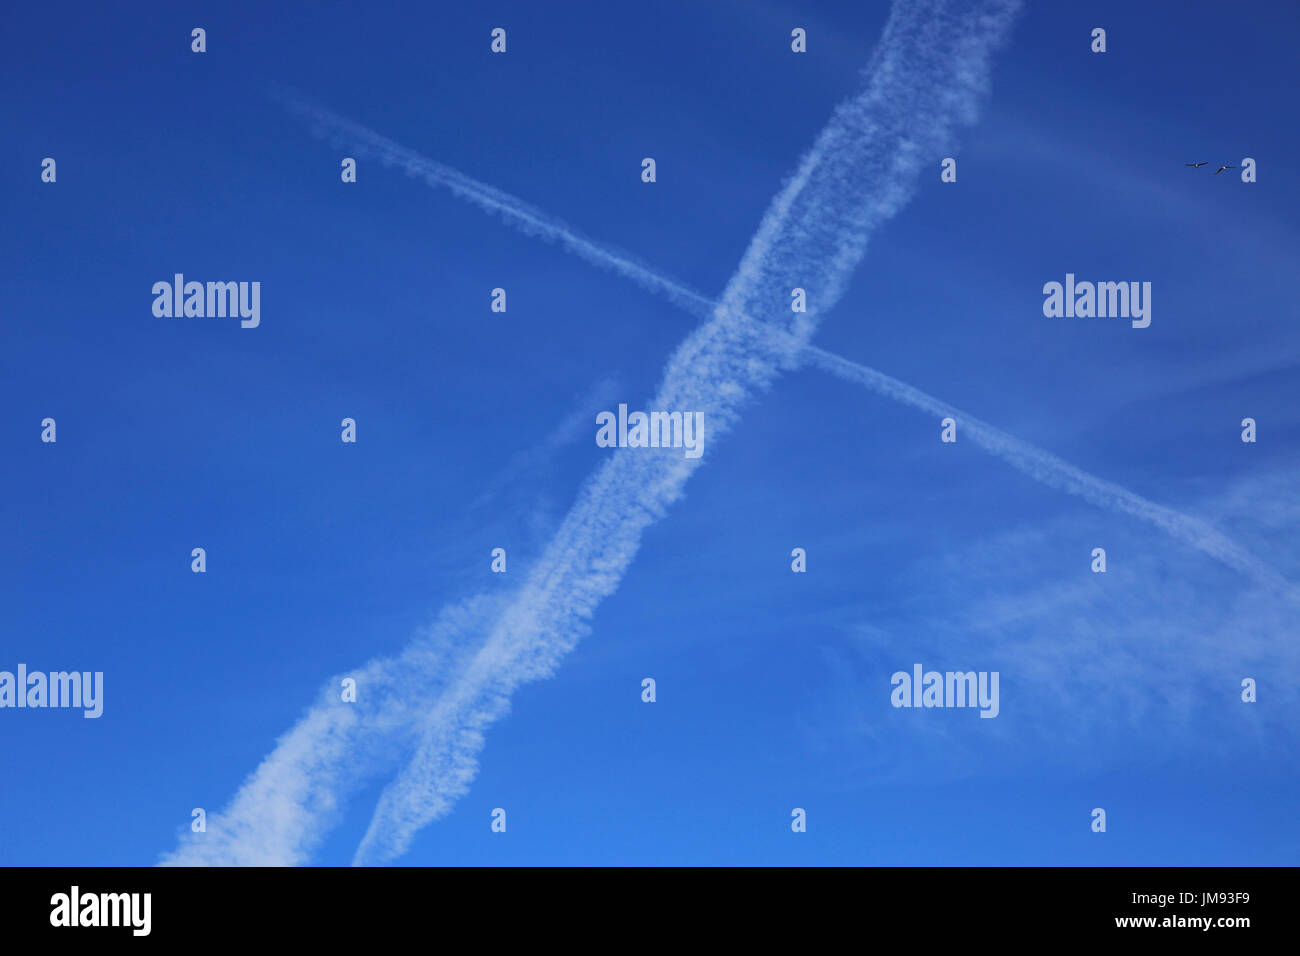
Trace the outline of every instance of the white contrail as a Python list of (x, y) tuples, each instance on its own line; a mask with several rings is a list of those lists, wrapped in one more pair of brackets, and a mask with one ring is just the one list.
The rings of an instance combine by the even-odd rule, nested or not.
[[(572, 510), (520, 589), (504, 608), (482, 599), (446, 611), (432, 632), (396, 658), (372, 662), (357, 675), (358, 702), (342, 704), (335, 681), (262, 763), (223, 812), (209, 816), (206, 833), (187, 834), (163, 863), (303, 863), (360, 782), (415, 746), (415, 757), (384, 793), (356, 860), (387, 860), (403, 851), (418, 828), (446, 811), (473, 778), (484, 729), (507, 709), (510, 693), (521, 683), (547, 676), (585, 631), (598, 602), (614, 590), (638, 549), (643, 530), (665, 513), (701, 459), (684, 459), (680, 449), (619, 449), (584, 485)], [(830, 123), (771, 205), (733, 278), (705, 324), (686, 339), (668, 362), (658, 394), (646, 408), (705, 412), (709, 443), (730, 428), (745, 402), (793, 364), (821, 312), (833, 306), (875, 227), (898, 211), (910, 196), (921, 167), (947, 147), (951, 128), (972, 121), (987, 81), (989, 55), (1010, 25), (1018, 0), (897, 0), (867, 72), (864, 92), (837, 109)], [(503, 194), (468, 187), (452, 176), (461, 193), (529, 229), (547, 220), (532, 213), (522, 217)], [(672, 290), (630, 259), (620, 259), (628, 275), (671, 297)], [(808, 289), (810, 312), (791, 321), (790, 288)], [(554, 235), (591, 259), (593, 245)], [(476, 645), (469, 636), (487, 633)]]
[(423, 180), (431, 186), (441, 186), (490, 213), (496, 213), (521, 231), (556, 243), (589, 262), (610, 269), (686, 309), (707, 314), (712, 311), (712, 303), (654, 272), (628, 253), (598, 244), (567, 224), (511, 195), (465, 175), (454, 169), (402, 146), (361, 125), (335, 114), (295, 92), (280, 90), (273, 94), (286, 108), (310, 121), (319, 131), (347, 141), (360, 156), (375, 156), (383, 165), (400, 167), (407, 175)]
[[(958, 420), (962, 435), (1029, 476), (1049, 486), (1157, 526), (1176, 539), (1249, 576), (1293, 600), (1300, 600), (1300, 592), (1280, 574), (1205, 522), (1142, 498), (1118, 485), (1089, 474), (1055, 456), (1006, 433), (934, 397), (870, 367), (844, 359), (813, 345), (796, 346), (798, 363), (816, 367), (917, 409)], [(288, 95), (281, 97), (294, 110), (309, 118), (319, 129), (331, 131), (373, 150), (383, 162), (401, 167), (433, 185), (447, 186), (453, 193), (503, 217), (528, 233), (558, 243), (592, 264), (609, 269), (666, 298), (692, 314), (709, 316), (719, 303), (625, 254), (584, 236), (562, 221), (514, 197), (410, 150), (302, 98)]]
[[(462, 665), (470, 644), (502, 613), (502, 599), (479, 597), (445, 609), (433, 626), (396, 657), (375, 660), (358, 669), (339, 675), (323, 688), (304, 716), (283, 736), (223, 811), (207, 815), (205, 832), (185, 832), (178, 847), (159, 861), (165, 865), (302, 865), (338, 816), (345, 799), (380, 771), (390, 770), (416, 742), (413, 734), (426, 712), (425, 702), (439, 693)], [(356, 702), (343, 702), (340, 681), (346, 676), (356, 681)]]
[(1118, 485), (1085, 472), (1054, 455), (1017, 438), (907, 384), (882, 373), (813, 346), (805, 346), (800, 354), (808, 363), (902, 403), (934, 415), (955, 419), (961, 439), (969, 440), (1041, 483), (1080, 497), (1105, 508), (1122, 512), (1154, 525), (1180, 541), (1253, 578), (1291, 600), (1300, 600), (1296, 587), (1283, 576), (1204, 521), (1147, 500)]
[[(908, 201), (921, 167), (946, 146), (954, 123), (972, 121), (987, 80), (989, 55), (1008, 27), (1017, 4), (1008, 0), (895, 3), (860, 95), (840, 106), (794, 174), (774, 200), (710, 319), (682, 343), (668, 362), (659, 391), (646, 408), (703, 411), (711, 442), (733, 424), (743, 403), (770, 384), (812, 334), (819, 314), (836, 303), (872, 232)], [(386, 789), (353, 862), (383, 862), (403, 853), (419, 828), (446, 812), (474, 777), (485, 728), (508, 709), (510, 695), (518, 685), (549, 675), (586, 630), (599, 601), (614, 591), (638, 549), (643, 530), (666, 512), (699, 462), (670, 449), (619, 450), (584, 486), (576, 503), (518, 595), (475, 656), (434, 703), (425, 723), (423, 743), (408, 766)], [(790, 289), (807, 288), (812, 301), (810, 311), (791, 322)]]

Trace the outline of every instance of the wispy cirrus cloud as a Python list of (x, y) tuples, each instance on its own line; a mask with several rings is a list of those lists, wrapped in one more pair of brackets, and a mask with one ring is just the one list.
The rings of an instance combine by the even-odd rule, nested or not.
[[(809, 627), (830, 637), (819, 645), (827, 691), (793, 717), (805, 747), (824, 756), (816, 763), (817, 785), (837, 789), (908, 787), (974, 777), (986, 782), (1002, 776), (1066, 777), (1106, 773), (1122, 766), (1241, 760), (1243, 766), (1293, 763), (1299, 748), (1300, 687), (1288, 677), (1300, 667), (1300, 648), (1293, 639), (1295, 608), (1260, 584), (1223, 573), (1221, 566), (1195, 550), (1152, 548), (1144, 527), (1120, 520), (1101, 522), (1086, 509), (1076, 508), (963, 538), (960, 533), (891, 570), (891, 587), (867, 606), (850, 602), (824, 610)], [(1195, 505), (1252, 541), (1274, 537), (1286, 543), (1270, 552), (1287, 568), (1300, 561), (1294, 542), (1300, 527), (1296, 474), (1281, 469), (1238, 479)], [(964, 710), (897, 710), (890, 704), (890, 676), (918, 662), (933, 670), (999, 670), (1002, 708), (997, 719), (980, 721)], [(1093, 574), (1083, 543), (1105, 545), (1110, 559), (1107, 574)], [(1240, 699), (1246, 677), (1257, 681), (1255, 704)], [(1062, 562), (1063, 542), (1072, 553)]]

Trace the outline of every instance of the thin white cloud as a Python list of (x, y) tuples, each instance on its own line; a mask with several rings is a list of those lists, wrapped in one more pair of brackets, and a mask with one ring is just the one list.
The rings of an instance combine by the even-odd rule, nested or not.
[[(1149, 548), (1146, 528), (1117, 518), (1099, 521), (1085, 509), (1067, 509), (1051, 517), (995, 528), (983, 522), (952, 529), (943, 546), (890, 564), (888, 587), (865, 602), (843, 601), (804, 620), (811, 645), (825, 658), (824, 692), (786, 702), (805, 748), (823, 755), (812, 770), (817, 787), (835, 790), (924, 787), (977, 776), (982, 783), (1029, 775), (1045, 780), (1090, 777), (1118, 766), (1223, 762), (1293, 764), (1299, 743), (1300, 689), (1290, 677), (1300, 668), (1300, 648), (1293, 639), (1295, 608), (1254, 583), (1229, 574), (1194, 550)], [(1239, 477), (1195, 506), (1250, 540), (1273, 538), (1278, 561), (1295, 562), (1300, 519), (1300, 484), (1293, 469)], [(917, 662), (933, 670), (999, 670), (1002, 708), (996, 720), (978, 720), (970, 712), (893, 709), (890, 675)], [(1107, 574), (1093, 574), (1085, 545), (1062, 563), (1061, 542), (1105, 543), (1111, 560)], [(1242, 703), (1242, 679), (1258, 682), (1258, 703)]]
[[(1159, 739), (1164, 757), (1186, 750), (1224, 755), (1250, 742), (1265, 752), (1296, 752), (1295, 720), (1300, 693), (1288, 676), (1300, 665), (1300, 651), (1292, 639), (1294, 607), (1259, 588), (1230, 578), (1192, 552), (1156, 553), (1144, 547), (1141, 529), (1117, 525), (1106, 533), (1112, 562), (1107, 574), (1091, 574), (1085, 552), (1067, 569), (1058, 563), (1060, 541), (1079, 538), (1078, 513), (954, 544), (899, 571), (899, 591), (909, 598), (893, 607), (872, 607), (869, 626), (857, 628), (864, 666), (845, 667), (843, 680), (882, 687), (880, 694), (867, 696), (856, 724), (882, 738), (873, 759), (888, 763), (944, 727), (899, 719), (886, 702), (887, 676), (904, 656), (939, 668), (1001, 669), (1004, 708), (992, 727), (966, 732), (964, 741), (937, 741), (935, 760), (903, 771), (905, 775), (928, 776), (947, 758), (960, 767), (951, 747), (991, 745), (996, 734), (1001, 759), (1104, 764), (1128, 747), (1148, 755), (1151, 740)], [(1252, 534), (1273, 525), (1293, 532), (1300, 527), (1294, 474), (1280, 473), (1237, 480), (1223, 494), (1199, 503), (1207, 511), (1229, 508), (1226, 516)], [(1259, 492), (1269, 487), (1288, 491), (1275, 511), (1261, 514)], [(1260, 706), (1243, 706), (1239, 697), (1245, 676), (1258, 680)], [(978, 762), (988, 770), (991, 750)], [(833, 706), (859, 707), (860, 699)]]
[(590, 436), (591, 425), (597, 413), (617, 402), (618, 386), (616, 379), (610, 375), (601, 378), (586, 391), (572, 411), (543, 439), (527, 449), (515, 453), (497, 475), (487, 482), (483, 490), (467, 507), (472, 510), (483, 507), (489, 502), (497, 499), (504, 489), (537, 472), (552, 458), (561, 446), (572, 444)]

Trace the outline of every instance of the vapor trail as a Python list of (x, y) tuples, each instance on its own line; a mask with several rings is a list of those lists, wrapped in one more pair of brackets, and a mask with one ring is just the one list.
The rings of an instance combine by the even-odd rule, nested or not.
[(958, 423), (959, 435), (1000, 458), (1028, 476), (1048, 486), (1083, 498), (1102, 507), (1125, 513), (1160, 528), (1174, 538), (1255, 579), (1291, 600), (1300, 600), (1297, 590), (1288, 580), (1206, 522), (1145, 499), (1112, 482), (1091, 475), (1048, 452), (1015, 437), (897, 379), (814, 346), (805, 346), (800, 353), (806, 362), (901, 403), (940, 417), (951, 417)]
[[(588, 480), (550, 545), (505, 606), (481, 599), (448, 609), (431, 632), (398, 657), (374, 661), (359, 672), (357, 704), (340, 704), (335, 682), (279, 742), (223, 812), (209, 817), (207, 834), (187, 834), (167, 863), (303, 863), (338, 814), (343, 798), (414, 745), (414, 757), (382, 795), (355, 862), (384, 861), (403, 853), (417, 829), (448, 810), (474, 777), (485, 729), (508, 709), (510, 695), (518, 685), (547, 676), (587, 630), (597, 604), (614, 591), (635, 555), (644, 529), (664, 515), (702, 459), (685, 459), (679, 449), (618, 449)], [(704, 411), (710, 443), (732, 426), (744, 404), (796, 362), (823, 312), (835, 305), (872, 232), (909, 200), (922, 165), (949, 143), (953, 127), (973, 121), (987, 82), (990, 55), (1010, 26), (1018, 0), (896, 0), (859, 94), (841, 106), (770, 206), (733, 278), (703, 324), (671, 356), (650, 409)], [(547, 233), (547, 218), (438, 165), (416, 167), (407, 156), (408, 171), (434, 179), (524, 228), (537, 230), (592, 261), (601, 261), (673, 299), (677, 289), (628, 257), (612, 256), (576, 234)], [(810, 312), (791, 319), (789, 289), (797, 285), (810, 290)]]
[[(815, 346), (794, 344), (798, 364), (814, 366), (919, 410), (956, 419), (962, 435), (1030, 477), (1049, 486), (1154, 525), (1180, 541), (1298, 602), (1300, 594), (1283, 576), (1204, 521), (1150, 501), (1118, 485), (1085, 472), (1050, 453), (1014, 437), (930, 395), (870, 367), (842, 358)], [(660, 295), (692, 314), (708, 317), (719, 304), (714, 300), (618, 250), (588, 238), (562, 220), (497, 189), (395, 143), (362, 126), (295, 95), (281, 97), (296, 112), (311, 120), (318, 127), (368, 148), (385, 164), (401, 166), (406, 172), (435, 186), (446, 186), (455, 194), (501, 216), (525, 232), (559, 244), (593, 265), (613, 271)]]
[(707, 315), (714, 308), (711, 301), (661, 276), (628, 253), (597, 243), (563, 221), (532, 206), (518, 198), (472, 178), (444, 164), (415, 152), (359, 124), (338, 115), (293, 91), (277, 91), (275, 96), (285, 107), (313, 124), (318, 131), (347, 142), (362, 156), (372, 156), (386, 166), (400, 167), (408, 176), (423, 180), (430, 186), (441, 186), (490, 213), (495, 213), (524, 233), (556, 243), (589, 262), (611, 270), (664, 297), (689, 311)]
[[(861, 93), (841, 106), (767, 211), (743, 259), (708, 320), (675, 351), (649, 409), (704, 410), (711, 442), (732, 426), (742, 405), (788, 367), (811, 335), (821, 314), (836, 303), (872, 232), (909, 200), (922, 163), (945, 145), (955, 123), (972, 121), (986, 83), (989, 55), (1009, 26), (1016, 4), (1007, 0), (932, 2), (895, 3)], [(599, 601), (614, 591), (638, 549), (643, 530), (667, 511), (698, 464), (667, 449), (619, 451), (594, 474), (519, 594), (468, 666), (431, 708), (419, 752), (383, 793), (354, 863), (382, 862), (404, 853), (418, 829), (447, 812), (475, 775), (485, 728), (507, 711), (511, 694), (520, 684), (548, 676), (583, 633)], [(620, 257), (618, 269), (629, 269), (639, 281), (677, 294), (677, 286)], [(789, 288), (806, 287), (815, 300), (809, 313), (791, 319)], [(610, 262), (593, 243), (583, 240), (583, 255)]]

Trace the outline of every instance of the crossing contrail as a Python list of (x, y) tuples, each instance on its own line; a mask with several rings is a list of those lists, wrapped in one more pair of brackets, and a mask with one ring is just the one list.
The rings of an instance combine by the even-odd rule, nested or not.
[[(1293, 600), (1300, 601), (1300, 592), (1286, 578), (1206, 522), (1143, 498), (1112, 482), (1090, 474), (939, 399), (872, 368), (808, 344), (796, 346), (796, 363), (815, 367), (924, 412), (952, 418), (960, 423), (961, 435), (1028, 476), (1051, 487), (1156, 526), (1174, 538)], [(504, 192), (413, 151), (296, 94), (281, 94), (280, 99), (294, 112), (309, 120), (320, 131), (347, 139), (387, 165), (396, 166), (431, 185), (440, 186), (490, 212), (498, 214), (521, 231), (561, 245), (585, 261), (618, 274), (689, 312), (707, 318), (720, 303), (649, 266), (630, 254), (593, 240), (558, 218)]]
[[(329, 687), (243, 786), (227, 810), (209, 817), (206, 834), (187, 834), (167, 863), (303, 862), (339, 813), (342, 797), (414, 744), (413, 757), (382, 794), (354, 862), (383, 862), (404, 853), (418, 829), (447, 811), (474, 778), (486, 728), (504, 713), (517, 686), (548, 676), (584, 634), (600, 601), (615, 591), (636, 553), (644, 530), (667, 512), (702, 459), (686, 459), (677, 448), (619, 449), (589, 478), (550, 544), (505, 605), (480, 601), (447, 610), (430, 640), (419, 641), (399, 658), (371, 662), (358, 682), (377, 701), (353, 711)], [(710, 442), (733, 426), (745, 404), (798, 361), (822, 314), (834, 306), (874, 231), (908, 202), (923, 166), (950, 143), (955, 126), (973, 122), (988, 81), (990, 56), (1010, 28), (1017, 0), (896, 0), (859, 94), (842, 104), (771, 203), (737, 270), (702, 324), (676, 349), (647, 408), (704, 412)], [(503, 193), (468, 185), (443, 169), (436, 180), (526, 229), (532, 228), (591, 258), (594, 244), (541, 230), (547, 218), (509, 206)], [(672, 298), (673, 289), (655, 285), (654, 273), (627, 257), (616, 257), (625, 274)], [(809, 312), (792, 315), (790, 288), (808, 289)]]
[[(734, 424), (741, 406), (787, 368), (814, 331), (819, 316), (835, 304), (874, 230), (909, 200), (923, 164), (948, 142), (953, 125), (972, 121), (987, 81), (990, 55), (1010, 25), (1017, 4), (1000, 0), (973, 2), (896, 2), (860, 94), (841, 105), (768, 209), (739, 266), (707, 320), (672, 354), (650, 408), (704, 410), (711, 441)], [(455, 684), (432, 703), (419, 752), (383, 793), (354, 863), (384, 862), (403, 853), (419, 828), (447, 812), (475, 775), (485, 729), (508, 710), (510, 696), (519, 685), (548, 675), (584, 632), (599, 601), (613, 592), (636, 554), (644, 529), (665, 513), (699, 463), (668, 450), (619, 450), (593, 475), (519, 594)], [(677, 296), (679, 288), (625, 257), (617, 257), (618, 270)], [(809, 312), (791, 319), (790, 288), (805, 287), (815, 300)], [(572, 246), (588, 257), (601, 256), (597, 246), (587, 240)]]

